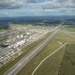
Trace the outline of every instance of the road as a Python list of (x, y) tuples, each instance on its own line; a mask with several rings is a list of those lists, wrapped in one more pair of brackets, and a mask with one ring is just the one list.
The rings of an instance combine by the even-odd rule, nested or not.
[(15, 75), (28, 63), (37, 53), (41, 51), (41, 50), (52, 38), (57, 32), (59, 27), (60, 27), (60, 25), (56, 27), (54, 33), (45, 39), (41, 44), (36, 47), (28, 54), (24, 57), (12, 67), (6, 72), (5, 71), (4, 75)]

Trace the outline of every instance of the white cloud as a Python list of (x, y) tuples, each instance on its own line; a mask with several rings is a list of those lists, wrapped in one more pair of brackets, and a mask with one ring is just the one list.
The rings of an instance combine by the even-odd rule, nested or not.
[(10, 0), (0, 0), (0, 9), (9, 9), (16, 8), (20, 8), (22, 6), (23, 2), (22, 1)]
[[(40, 3), (39, 1), (37, 4), (36, 0), (0, 0), (0, 9), (17, 9), (21, 7), (25, 8), (24, 7), (32, 8), (36, 8), (37, 9), (41, 8), (42, 9), (38, 11), (34, 9), (33, 11), (33, 9), (31, 10), (29, 11), (31, 12), (27, 11), (22, 13), (24, 14), (25, 12), (25, 14), (30, 13), (36, 14), (34, 13), (38, 14), (39, 12), (39, 14), (44, 13), (54, 13), (52, 12), (57, 13), (55, 12), (59, 13), (57, 12), (62, 13), (66, 13), (71, 12), (69, 13), (75, 12), (75, 0), (44, 0), (44, 1)], [(21, 14), (22, 12), (20, 12), (17, 14)]]
[(22, 0), (26, 3), (36, 3), (36, 0)]
[[(55, 12), (63, 13), (63, 14), (66, 13), (66, 14), (69, 12), (71, 13), (74, 12), (75, 9), (75, 0), (53, 0), (53, 1), (45, 0), (45, 2), (42, 2), (42, 3), (35, 3), (35, 4), (31, 4), (29, 5), (31, 7), (41, 8), (44, 9), (45, 11), (47, 11), (47, 12), (53, 12), (54, 11)], [(48, 10), (45, 9), (48, 9)], [(49, 10), (49, 11), (48, 11)]]
[(30, 7), (34, 7), (46, 9), (55, 9), (64, 7), (65, 8), (75, 8), (75, 0), (45, 0), (44, 2), (40, 3), (36, 3), (36, 0), (0, 0), (0, 8), (2, 9), (11, 8), (15, 8), (26, 7), (24, 6), (28, 7), (26, 6)]

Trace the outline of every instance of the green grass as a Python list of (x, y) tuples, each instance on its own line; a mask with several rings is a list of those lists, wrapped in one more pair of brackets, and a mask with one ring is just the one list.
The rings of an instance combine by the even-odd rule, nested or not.
[(55, 37), (50, 41), (49, 42), (36, 56), (24, 67), (21, 71), (18, 71), (20, 72), (16, 75), (31, 75), (34, 70), (39, 64), (42, 60), (53, 52), (61, 46), (58, 42), (61, 42), (63, 44), (66, 42), (75, 42), (75, 38), (73, 38), (63, 33), (58, 32), (56, 36), (55, 34)]
[(75, 32), (75, 26), (71, 25), (65, 25), (67, 26), (62, 26), (61, 29), (66, 30), (71, 32)]
[(34, 75), (58, 75), (58, 71), (61, 63), (63, 59), (64, 54), (66, 46), (65, 46), (62, 48), (57, 52), (53, 55), (46, 59), (39, 68), (35, 71)]
[(62, 63), (59, 71), (59, 75), (75, 75), (75, 44), (68, 44), (66, 49)]
[(12, 59), (9, 63), (8, 63), (2, 67), (0, 69), (0, 75), (2, 75), (15, 64), (20, 60), (31, 51), (39, 44), (52, 33), (49, 33), (47, 34), (37, 41), (36, 41), (33, 43), (29, 45), (22, 50), (23, 52), (23, 54), (22, 54), (13, 61)]
[(0, 29), (0, 33), (1, 32), (5, 31), (5, 29)]

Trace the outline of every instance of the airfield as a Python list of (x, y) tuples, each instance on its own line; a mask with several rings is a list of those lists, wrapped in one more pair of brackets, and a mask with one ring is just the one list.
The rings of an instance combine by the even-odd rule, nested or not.
[[(63, 75), (61, 74), (68, 75), (72, 75), (69, 73), (68, 72), (72, 72), (73, 74), (74, 75), (75, 73), (73, 73), (74, 71), (75, 65), (74, 67), (75, 62), (74, 59), (75, 61), (74, 55), (75, 45), (74, 47), (75, 43), (75, 30), (74, 28), (67, 25), (64, 26), (60, 25), (59, 25), (51, 28), (53, 28), (50, 32), (48, 28), (48, 31), (46, 27), (46, 33), (42, 35), (41, 36), (42, 39), (41, 40), (39, 36), (39, 39), (33, 42), (32, 42), (24, 48), (23, 46), (22, 53), (22, 54), (18, 56), (13, 60), (11, 60), (0, 68), (0, 75)], [(66, 73), (65, 70), (67, 69), (67, 71)], [(68, 68), (65, 67), (69, 66)], [(44, 28), (45, 30), (45, 27)]]

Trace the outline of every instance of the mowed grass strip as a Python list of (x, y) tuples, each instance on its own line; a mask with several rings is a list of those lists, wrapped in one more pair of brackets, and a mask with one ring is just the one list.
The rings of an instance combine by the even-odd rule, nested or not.
[(48, 33), (39, 39), (39, 40), (32, 43), (26, 47), (22, 50), (23, 53), (18, 57), (14, 60), (12, 60), (2, 67), (0, 69), (0, 75), (2, 75), (14, 65), (26, 55), (31, 51), (38, 45), (45, 39), (52, 34), (51, 33), (50, 31), (49, 33)]
[[(39, 64), (46, 57), (52, 53), (62, 45), (60, 43), (64, 44), (64, 43), (66, 43), (66, 42), (75, 42), (75, 38), (73, 38), (63, 33), (61, 33), (59, 32), (57, 33), (58, 34), (53, 37), (53, 39), (51, 41), (49, 41), (49, 43), (46, 46), (44, 46), (44, 48), (23, 69), (21, 69), (21, 71), (19, 71), (19, 73), (17, 75), (31, 75), (32, 73)], [(59, 42), (61, 42), (59, 43)]]

